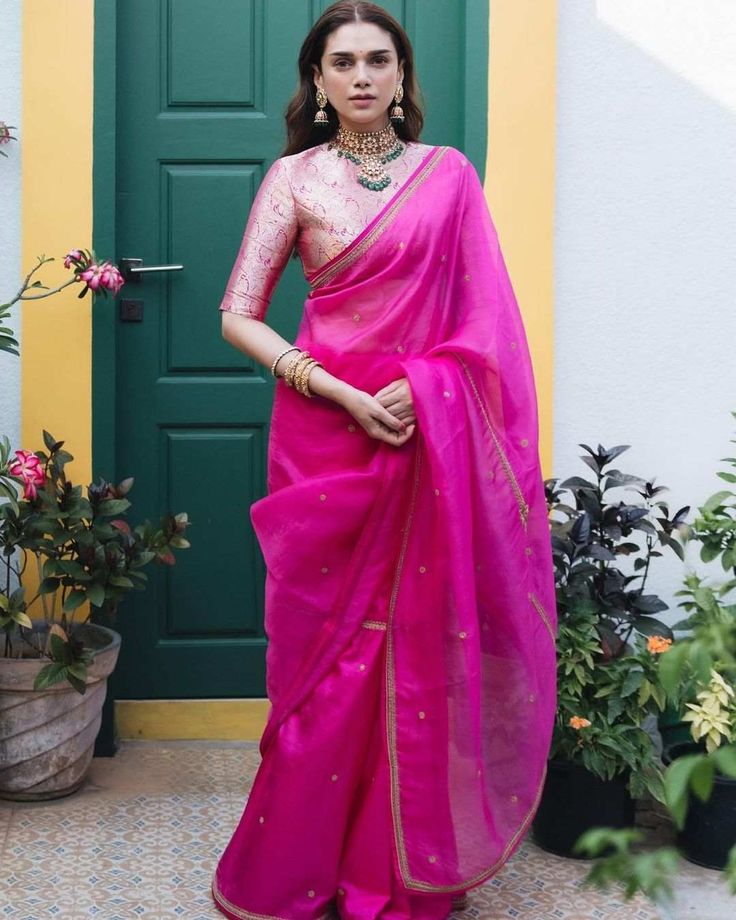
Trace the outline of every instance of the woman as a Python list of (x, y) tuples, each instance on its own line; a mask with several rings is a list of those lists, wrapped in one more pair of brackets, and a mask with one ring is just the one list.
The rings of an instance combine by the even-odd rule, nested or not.
[[(262, 760), (244, 811), (213, 876), (213, 895), (220, 912), (233, 918), (318, 918), (336, 910), (341, 918), (446, 918), (465, 892), (499, 871), (528, 828), (541, 794), (555, 706), (555, 605), (548, 521), (538, 454), (536, 396), (525, 332), (477, 173), (460, 150), (421, 143), (411, 45), (399, 23), (371, 2), (337, 2), (325, 11), (304, 41), (299, 60), (301, 87), (286, 112), (290, 143), (260, 185), (223, 301), (223, 333), (228, 341), (266, 366), (277, 378), (269, 444), (267, 495), (251, 506), (251, 519), (266, 562), (267, 693), (272, 707), (260, 744)], [(295, 246), (310, 286), (295, 343), (287, 342), (264, 322), (271, 292)]]

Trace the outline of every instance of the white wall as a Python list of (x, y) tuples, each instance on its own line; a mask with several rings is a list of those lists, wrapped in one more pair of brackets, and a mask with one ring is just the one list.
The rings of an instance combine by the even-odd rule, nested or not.
[[(0, 302), (6, 302), (17, 292), (21, 275), (20, 253), (21, 239), (20, 200), (21, 178), (21, 139), (2, 146), (8, 158), (0, 157)], [(19, 128), (13, 134), (22, 139), (21, 112), (21, 0), (4, 0), (0, 5), (0, 120)], [(14, 449), (19, 447), (20, 419), (20, 358), (0, 351), (0, 435), (5, 434), (9, 437)], [(19, 305), (15, 305), (10, 325), (16, 330), (15, 337), (20, 340)]]
[[(587, 475), (578, 444), (632, 445), (614, 465), (671, 488), (663, 497), (673, 510), (689, 503), (694, 509), (725, 484), (716, 475), (720, 458), (735, 455), (736, 420), (730, 414), (736, 407), (736, 1), (731, 0), (563, 0), (559, 4), (559, 61), (557, 117), (554, 476)], [(661, 560), (655, 559), (648, 587), (673, 606), (662, 618), (669, 623), (683, 616), (674, 597), (686, 568), (669, 549)], [(693, 545), (686, 560), (704, 574), (722, 578), (720, 566), (703, 566)]]

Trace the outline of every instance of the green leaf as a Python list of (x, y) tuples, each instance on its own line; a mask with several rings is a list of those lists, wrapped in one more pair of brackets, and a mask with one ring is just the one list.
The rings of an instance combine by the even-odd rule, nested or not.
[(628, 696), (638, 690), (641, 685), (644, 678), (644, 672), (639, 668), (632, 668), (627, 674), (621, 689), (621, 696), (624, 697)]
[(99, 506), (99, 514), (107, 516), (121, 514), (129, 508), (131, 504), (129, 500), (125, 499), (107, 499), (109, 500), (102, 501)]
[(60, 579), (56, 577), (44, 577), (39, 585), (39, 593), (42, 594), (52, 593), (56, 591), (60, 584)]
[(68, 669), (67, 679), (74, 689), (81, 694), (85, 694), (87, 687), (86, 681), (81, 679), (71, 672), (71, 668)]
[(722, 490), (709, 497), (709, 498), (700, 510), (705, 514), (714, 511), (719, 507), (727, 500), (733, 496), (732, 492), (728, 490)]
[(75, 661), (68, 666), (69, 673), (83, 680), (87, 677), (87, 666), (81, 661)]
[(34, 628), (32, 622), (29, 616), (24, 612), (19, 610), (12, 613), (12, 618), (18, 625), (30, 629)]
[(714, 765), (711, 760), (706, 758), (697, 763), (690, 773), (690, 786), (698, 797), (704, 802), (707, 801), (710, 796), (714, 782)]
[(671, 627), (655, 617), (649, 616), (638, 616), (635, 622), (635, 627), (639, 633), (648, 636), (658, 635), (664, 638), (673, 638)]
[(724, 774), (731, 777), (736, 778), (736, 745), (732, 745), (723, 746), (718, 748), (712, 753), (711, 757), (720, 771)]
[(669, 765), (665, 773), (664, 780), (666, 803), (678, 828), (683, 828), (688, 805), (688, 788), (690, 775), (698, 763), (702, 761), (704, 755), (698, 754), (688, 754), (677, 758)]
[(88, 599), (93, 605), (98, 607), (102, 606), (105, 600), (105, 591), (103, 587), (98, 584), (92, 584), (87, 587), (86, 595)]
[(60, 682), (66, 678), (66, 666), (57, 662), (54, 662), (47, 665), (39, 671), (34, 681), (34, 689), (41, 690)]
[(685, 641), (680, 641), (674, 643), (667, 651), (661, 654), (658, 669), (659, 679), (668, 696), (674, 696), (682, 676), (686, 658), (689, 651), (689, 643)]
[(68, 613), (73, 611), (86, 601), (86, 592), (74, 589), (67, 597), (63, 605), (63, 610)]

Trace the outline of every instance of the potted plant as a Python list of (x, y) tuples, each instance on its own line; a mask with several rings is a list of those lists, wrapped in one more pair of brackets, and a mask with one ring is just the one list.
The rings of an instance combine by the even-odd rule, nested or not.
[[(100, 722), (107, 678), (116, 664), (121, 635), (103, 623), (113, 623), (118, 606), (129, 590), (143, 590), (148, 575), (142, 570), (151, 560), (173, 565), (173, 551), (190, 546), (183, 534), (189, 524), (186, 514), (166, 514), (157, 528), (147, 521), (133, 528), (122, 517), (131, 505), (127, 497), (134, 481), (129, 478), (114, 486), (104, 480), (88, 485), (85, 493), (66, 479), (64, 467), (73, 457), (46, 431), (42, 434), (49, 453), (18, 451), (11, 461), (7, 437), (0, 446), (0, 478), (22, 480), (25, 498), (0, 504), (0, 544), (5, 571), (4, 589), (0, 589), (0, 625), (5, 635), (0, 667), (0, 717), (4, 728), (0, 745), (0, 797), (10, 799), (54, 798), (72, 793), (84, 781)], [(30, 559), (38, 570), (39, 587), (33, 597), (27, 597), (24, 585), (9, 591), (11, 570), (19, 581)], [(78, 617), (79, 609), (89, 603), (87, 615)], [(12, 562), (18, 552), (22, 563)]]
[[(583, 461), (595, 472), (594, 481), (575, 476), (560, 483), (556, 478), (545, 481), (556, 577), (558, 620), (558, 701), (545, 786), (532, 826), (532, 838), (542, 847), (560, 855), (576, 856), (572, 845), (587, 828), (601, 824), (624, 828), (634, 823), (634, 800), (648, 794), (661, 801), (664, 797), (662, 770), (651, 734), (642, 726), (646, 719), (655, 719), (666, 704), (666, 695), (658, 677), (661, 653), (669, 649), (673, 638), (671, 629), (653, 615), (667, 608), (667, 603), (645, 590), (653, 558), (663, 555), (659, 547), (669, 547), (683, 559), (683, 549), (676, 536), (684, 527), (685, 507), (670, 517), (667, 504), (658, 497), (666, 488), (609, 466), (628, 446), (594, 449), (584, 444)], [(611, 497), (613, 490), (633, 491), (642, 499), (635, 504)], [(623, 571), (622, 561), (631, 562), (629, 574)]]
[[(84, 781), (100, 724), (107, 679), (116, 663), (121, 637), (112, 627), (118, 606), (129, 590), (143, 589), (148, 576), (141, 570), (152, 561), (174, 565), (174, 550), (190, 546), (183, 534), (189, 525), (186, 514), (165, 515), (156, 528), (147, 521), (132, 528), (122, 516), (128, 511), (132, 477), (114, 485), (102, 479), (87, 486), (85, 494), (65, 476), (65, 465), (74, 458), (63, 448), (64, 442), (43, 431), (44, 451), (16, 450), (13, 455), (7, 436), (0, 439), (0, 637), (4, 643), (0, 660), (0, 798), (28, 800), (54, 798), (72, 793)], [(89, 250), (71, 250), (64, 265), (74, 270), (73, 278), (51, 291), (31, 276), (50, 259), (41, 258), (13, 300), (0, 306), (0, 321), (14, 302), (48, 296), (75, 282), (84, 282), (80, 297), (88, 290), (118, 291), (123, 279), (112, 263), (99, 263)], [(33, 597), (27, 597), (23, 577), (29, 562), (35, 564), (39, 584)], [(9, 328), (0, 326), (0, 349), (18, 355), (18, 344)], [(47, 293), (28, 293), (33, 288), (43, 288)]]
[(676, 848), (670, 845), (645, 848), (645, 835), (640, 828), (617, 829), (603, 826), (587, 830), (575, 844), (576, 852), (597, 860), (584, 880), (605, 890), (612, 882), (623, 883), (627, 900), (640, 892), (665, 909), (673, 905), (673, 882), (680, 854), (692, 862), (725, 872), (731, 894), (736, 895), (736, 776), (735, 709), (732, 692), (736, 677), (736, 605), (723, 604), (724, 585), (712, 589), (694, 575), (687, 576), (685, 592), (697, 608), (689, 621), (692, 632), (687, 638), (677, 640), (662, 661), (660, 677), (678, 711), (682, 705), (692, 730), (690, 743), (674, 742), (664, 748), (666, 808), (676, 830)]
[[(700, 560), (710, 562), (720, 559), (722, 569), (731, 577), (716, 586), (707, 585), (697, 573), (688, 573), (678, 594), (686, 598), (681, 604), (688, 612), (688, 618), (673, 625), (675, 631), (687, 630), (662, 659), (659, 676), (668, 696), (670, 710), (688, 736), (664, 743), (666, 809), (674, 824), (679, 853), (692, 862), (725, 872), (732, 895), (736, 895), (736, 604), (727, 602), (736, 586), (736, 492), (726, 488), (706, 500), (685, 538), (700, 543)], [(632, 846), (643, 845), (644, 835), (638, 828), (621, 830), (603, 826), (589, 830), (576, 842), (576, 850), (592, 858), (612, 847), (614, 854), (598, 859), (585, 880), (605, 889), (612, 881), (624, 883), (627, 899), (640, 891), (664, 907), (672, 900), (672, 880), (678, 864), (678, 850), (671, 846), (661, 846), (641, 852), (632, 852)], [(736, 483), (736, 458), (726, 457), (730, 469), (716, 473), (728, 484)]]

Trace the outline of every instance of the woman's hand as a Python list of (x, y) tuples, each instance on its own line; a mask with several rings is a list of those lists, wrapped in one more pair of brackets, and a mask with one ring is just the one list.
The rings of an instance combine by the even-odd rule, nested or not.
[(417, 422), (414, 410), (412, 394), (408, 378), (402, 377), (390, 383), (373, 395), (376, 399), (397, 418), (409, 425)]
[(364, 429), (373, 438), (398, 446), (403, 445), (413, 434), (415, 425), (398, 418), (390, 411), (375, 397), (364, 391), (350, 386), (349, 392), (339, 401), (342, 405)]

